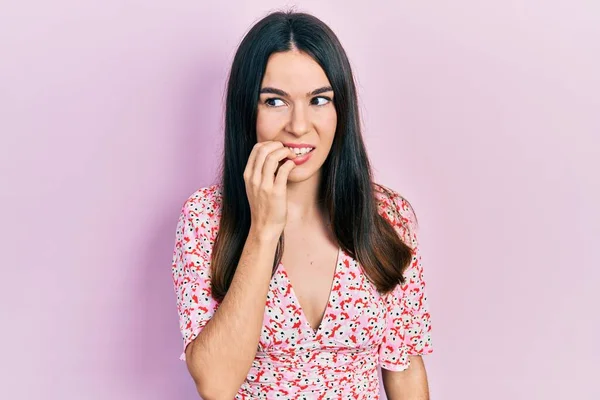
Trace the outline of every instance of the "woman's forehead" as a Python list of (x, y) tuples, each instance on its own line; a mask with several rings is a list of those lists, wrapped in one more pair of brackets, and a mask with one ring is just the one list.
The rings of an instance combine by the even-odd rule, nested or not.
[(285, 91), (293, 95), (298, 94), (304, 95), (309, 92), (317, 88), (330, 85), (325, 72), (317, 62), (308, 55), (304, 53), (296, 51), (290, 51), (281, 53), (274, 53), (269, 58), (262, 83), (262, 87), (274, 87)]

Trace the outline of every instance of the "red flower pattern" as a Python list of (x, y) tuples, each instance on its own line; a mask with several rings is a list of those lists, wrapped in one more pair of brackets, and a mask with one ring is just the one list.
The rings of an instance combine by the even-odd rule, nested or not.
[[(358, 262), (339, 248), (332, 289), (323, 319), (316, 332), (312, 329), (304, 315), (282, 263), (279, 264), (271, 280), (266, 302), (262, 331), (255, 359), (250, 370), (235, 399), (371, 399), (379, 399), (379, 384), (377, 366), (394, 371), (405, 370), (409, 365), (409, 355), (424, 355), (432, 352), (431, 329), (423, 272), (416, 233), (414, 216), (406, 200), (393, 190), (390, 197), (381, 190), (376, 190), (379, 214), (392, 224), (400, 236), (414, 251), (412, 261), (405, 273), (406, 283), (399, 285), (387, 295), (381, 295), (367, 278)], [(172, 265), (172, 272), (184, 349), (179, 359), (185, 360), (185, 348), (200, 332), (220, 304), (211, 297), (210, 280), (210, 258), (220, 219), (221, 185), (213, 185), (200, 189), (190, 196), (184, 204), (178, 221)]]

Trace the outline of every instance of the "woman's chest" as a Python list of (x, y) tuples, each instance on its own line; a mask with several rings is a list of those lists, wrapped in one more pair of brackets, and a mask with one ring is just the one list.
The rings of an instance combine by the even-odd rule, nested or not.
[(265, 308), (262, 331), (259, 342), (258, 350), (264, 352), (280, 350), (288, 352), (296, 349), (301, 350), (307, 347), (332, 348), (358, 348), (378, 346), (381, 342), (385, 325), (386, 311), (384, 300), (373, 285), (367, 280), (359, 264), (351, 257), (341, 251), (328, 300), (321, 323), (315, 332), (310, 325), (295, 294), (289, 278), (281, 264), (271, 279)]

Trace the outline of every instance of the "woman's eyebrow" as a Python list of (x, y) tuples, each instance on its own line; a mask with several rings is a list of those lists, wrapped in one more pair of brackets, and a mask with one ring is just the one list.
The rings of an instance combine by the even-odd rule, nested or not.
[[(260, 90), (260, 94), (275, 94), (284, 97), (289, 97), (289, 94), (284, 91), (283, 90), (271, 87), (265, 87)], [(307, 97), (316, 95), (327, 92), (333, 91), (332, 87), (330, 86), (326, 86), (314, 90), (311, 92), (307, 93)]]
[(317, 89), (307, 94), (307, 96), (312, 96), (327, 92), (333, 91), (333, 90), (331, 86), (326, 86)]

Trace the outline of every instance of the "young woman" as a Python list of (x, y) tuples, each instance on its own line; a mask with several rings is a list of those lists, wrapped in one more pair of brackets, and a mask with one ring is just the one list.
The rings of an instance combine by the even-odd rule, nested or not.
[(389, 399), (428, 399), (428, 384), (421, 355), (431, 353), (430, 324), (422, 267), (415, 232), (415, 217), (407, 201), (396, 192), (372, 181), (371, 170), (361, 135), (356, 93), (349, 61), (336, 35), (322, 22), (309, 14), (277, 11), (260, 20), (243, 39), (234, 58), (227, 87), (224, 154), (220, 182), (198, 190), (185, 202), (178, 223), (172, 269), (184, 346), (182, 356), (203, 399), (376, 399), (380, 396), (377, 366), (381, 366), (385, 390)]

